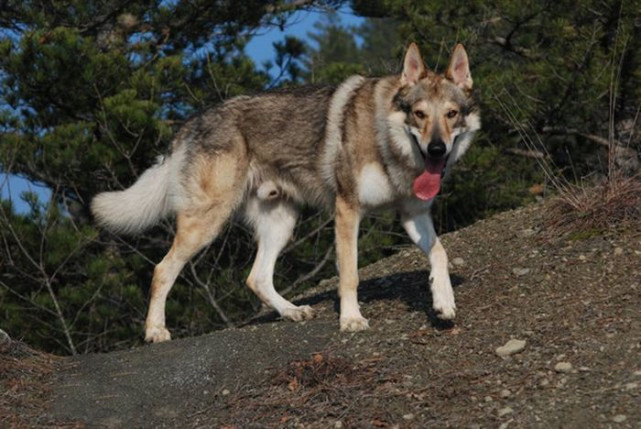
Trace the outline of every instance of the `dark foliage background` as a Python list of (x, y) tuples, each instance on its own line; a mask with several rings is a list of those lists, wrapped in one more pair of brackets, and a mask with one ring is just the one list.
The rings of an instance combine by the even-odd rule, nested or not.
[[(248, 94), (279, 86), (338, 82), (353, 73), (377, 75), (397, 72), (406, 42), (417, 41), (429, 66), (442, 71), (456, 42), (464, 43), (471, 58), (473, 75), (483, 114), (484, 130), (440, 198), (434, 213), (441, 231), (451, 230), (498, 211), (518, 206), (548, 190), (546, 172), (573, 180), (599, 181), (616, 167), (630, 175), (637, 173), (640, 145), (638, 114), (641, 104), (641, 1), (475, 1), (455, 2), (390, 0), (316, 1), (312, 0), (244, 1), (25, 1), (0, 0), (0, 166), (3, 172), (23, 176), (52, 190), (51, 201), (39, 201), (35, 194), (24, 195), (32, 210), (17, 215), (10, 200), (0, 202), (0, 327), (39, 348), (63, 354), (94, 352), (128, 347), (140, 343), (151, 273), (172, 242), (172, 219), (137, 237), (118, 237), (96, 229), (88, 216), (88, 202), (98, 191), (126, 188), (167, 149), (173, 133), (191, 113), (239, 94)], [(236, 221), (225, 229), (218, 240), (185, 268), (168, 301), (168, 322), (175, 336), (193, 335), (246, 322), (260, 310), (259, 301), (244, 287), (254, 250), (251, 233)], [(278, 265), (276, 287), (290, 295), (334, 273), (331, 215), (308, 209)], [(322, 9), (328, 16), (311, 30), (311, 43), (289, 37), (274, 45), (275, 55), (270, 64), (254, 64), (243, 49), (258, 28), (287, 25), (295, 10)], [(360, 234), (361, 264), (379, 259), (407, 243), (392, 213), (366, 218)], [(331, 11), (346, 5), (366, 19), (364, 25), (347, 29)], [(277, 76), (266, 73), (273, 66)]]

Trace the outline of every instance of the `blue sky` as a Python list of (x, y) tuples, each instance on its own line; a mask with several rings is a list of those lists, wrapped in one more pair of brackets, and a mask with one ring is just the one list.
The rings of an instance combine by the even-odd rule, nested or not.
[[(325, 11), (299, 11), (292, 16), (282, 31), (276, 27), (271, 27), (258, 29), (255, 35), (246, 46), (246, 52), (254, 61), (257, 67), (261, 68), (265, 61), (274, 59), (275, 53), (273, 46), (274, 42), (283, 40), (287, 36), (295, 36), (304, 40), (309, 40), (308, 34), (314, 30), (314, 24), (320, 20), (326, 12)], [(36, 192), (42, 201), (47, 201), (52, 193), (46, 188), (19, 177), (0, 174), (0, 193), (3, 199), (11, 199), (17, 212), (24, 213), (29, 209), (28, 205), (21, 200), (20, 196), (24, 191)], [(361, 24), (365, 19), (354, 15), (350, 9), (346, 7), (338, 11), (342, 23), (346, 26), (353, 26)]]
[[(309, 42), (308, 33), (314, 32), (314, 24), (320, 20), (327, 12), (319, 11), (299, 11), (290, 18), (289, 23), (282, 31), (275, 27), (259, 29), (256, 36), (250, 41), (246, 47), (246, 52), (254, 61), (259, 68), (265, 61), (274, 59), (275, 52), (272, 43), (283, 40), (286, 36), (294, 36)], [(355, 26), (364, 23), (364, 18), (354, 15), (349, 7), (343, 7), (338, 12), (341, 21), (344, 26)]]

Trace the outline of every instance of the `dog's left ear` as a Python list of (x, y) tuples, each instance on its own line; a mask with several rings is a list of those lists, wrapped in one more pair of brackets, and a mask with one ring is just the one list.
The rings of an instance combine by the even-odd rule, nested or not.
[(453, 53), (445, 77), (450, 80), (463, 89), (470, 90), (473, 84), (469, 67), (469, 62), (467, 54), (462, 44), (458, 44), (455, 48)]

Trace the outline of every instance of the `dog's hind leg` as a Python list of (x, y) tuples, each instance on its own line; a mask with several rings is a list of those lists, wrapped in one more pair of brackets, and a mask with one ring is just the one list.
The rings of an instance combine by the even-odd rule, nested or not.
[(454, 318), (456, 308), (452, 286), (448, 270), (448, 259), (446, 253), (435, 232), (431, 216), (428, 211), (417, 213), (402, 213), (402, 224), (412, 241), (429, 257), (431, 268), (429, 280), (432, 294), (433, 308), (436, 312), (439, 318), (448, 320)]
[(273, 283), (273, 276), (275, 264), (278, 256), (291, 237), (297, 218), (296, 209), (291, 205), (283, 201), (262, 201), (257, 198), (252, 198), (247, 202), (246, 215), (249, 221), (253, 224), (258, 245), (256, 257), (251, 271), (247, 279), (247, 285), (261, 300), (264, 304), (276, 310), (283, 318), (296, 321), (312, 318), (312, 309), (308, 306), (296, 306), (281, 296), (275, 289)]
[(184, 189), (188, 199), (184, 204), (184, 208), (177, 213), (176, 234), (171, 248), (165, 257), (155, 268), (151, 288), (151, 299), (145, 325), (145, 342), (158, 342), (170, 340), (170, 333), (165, 326), (165, 306), (167, 297), (178, 275), (190, 258), (214, 240), (242, 197), (246, 175), (246, 164), (243, 157), (237, 153), (228, 153), (210, 157), (203, 156), (193, 161), (184, 181)]
[(151, 288), (151, 299), (145, 325), (145, 342), (158, 342), (171, 340), (170, 332), (165, 328), (165, 306), (167, 297), (177, 277), (184, 266), (195, 254), (215, 239), (231, 211), (220, 210), (213, 214), (214, 208), (212, 212), (207, 214), (198, 212), (188, 213), (179, 213), (177, 217), (177, 232), (170, 250), (160, 263), (155, 268)]

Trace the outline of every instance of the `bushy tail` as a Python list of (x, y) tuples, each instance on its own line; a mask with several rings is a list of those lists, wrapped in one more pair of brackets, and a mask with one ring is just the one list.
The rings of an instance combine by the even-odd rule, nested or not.
[(98, 194), (91, 202), (91, 210), (98, 224), (113, 232), (120, 233), (133, 233), (140, 232), (156, 223), (171, 212), (174, 208), (172, 202), (170, 189), (172, 185), (172, 161), (168, 159), (146, 170), (131, 187), (123, 191), (106, 192)]

